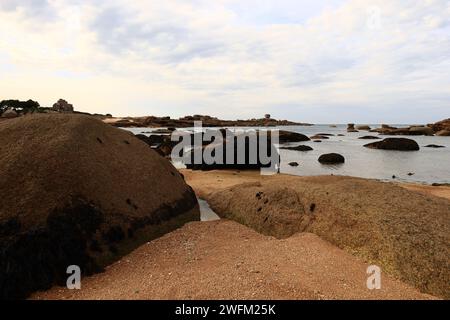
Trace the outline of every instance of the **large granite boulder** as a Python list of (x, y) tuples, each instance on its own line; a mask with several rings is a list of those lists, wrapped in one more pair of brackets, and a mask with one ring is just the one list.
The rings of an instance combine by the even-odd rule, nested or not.
[(115, 128), (89, 116), (61, 114), (48, 114), (23, 117), (0, 123), (0, 191), (1, 195), (0, 208), (0, 299), (11, 299), (24, 298), (33, 291), (47, 289), (55, 284), (66, 285), (66, 270), (69, 265), (77, 265), (81, 268), (83, 276), (95, 273), (143, 243), (160, 236), (192, 220), (199, 220), (199, 209), (195, 194), (168, 160), (161, 157), (129, 132)]
[(416, 141), (410, 139), (404, 138), (386, 138), (386, 139), (368, 144), (367, 144), (363, 146), (369, 148), (374, 149), (391, 150), (406, 151), (415, 151), (420, 150), (420, 148)]

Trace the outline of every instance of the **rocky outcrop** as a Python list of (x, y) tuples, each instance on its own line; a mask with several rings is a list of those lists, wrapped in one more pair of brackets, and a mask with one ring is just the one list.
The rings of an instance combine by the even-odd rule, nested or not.
[(367, 125), (358, 125), (360, 126), (356, 126), (357, 131), (358, 130), (369, 131), (371, 130), (371, 127)]
[(383, 135), (407, 135), (411, 136), (420, 135), (432, 136), (434, 133), (433, 129), (429, 127), (425, 126), (412, 126), (403, 128), (399, 128), (393, 127), (387, 125), (383, 125), (381, 126), (383, 127), (370, 130), (372, 132), (377, 132)]
[(386, 138), (386, 139), (368, 144), (367, 144), (363, 146), (369, 148), (374, 149), (389, 150), (408, 151), (415, 151), (420, 150), (420, 148), (416, 141), (410, 139), (404, 138)]
[(430, 136), (434, 135), (434, 132), (432, 128), (424, 126), (413, 126), (409, 128), (409, 131), (411, 135), (423, 135)]
[(434, 132), (438, 132), (443, 130), (450, 131), (450, 118), (443, 120), (430, 125), (429, 125), (433, 130)]
[(278, 120), (271, 118), (267, 118), (243, 120), (224, 120), (214, 117), (206, 115), (194, 115), (192, 116), (187, 116), (176, 119), (172, 119), (169, 117), (157, 117), (153, 116), (139, 117), (130, 117), (126, 118), (127, 122), (113, 121), (107, 121), (112, 125), (120, 127), (170, 127), (181, 128), (194, 127), (194, 121), (201, 121), (204, 127), (264, 127), (287, 126), (310, 126), (312, 124), (296, 122), (285, 120)]
[(345, 163), (345, 159), (342, 155), (335, 153), (331, 153), (327, 154), (324, 154), (319, 157), (318, 161), (323, 164), (338, 164)]
[(53, 111), (69, 113), (72, 112), (74, 112), (74, 108), (72, 104), (69, 104), (66, 100), (62, 99), (60, 99), (53, 105), (52, 109)]
[(361, 136), (363, 137), (359, 137), (358, 139), (367, 140), (374, 140), (381, 139), (381, 138), (374, 136)]
[(450, 130), (444, 130), (446, 129), (442, 130), (436, 132), (436, 136), (450, 136)]
[(47, 289), (54, 284), (65, 285), (67, 266), (78, 265), (84, 276), (95, 273), (140, 245), (178, 227), (191, 220), (199, 220), (199, 211), (196, 196), (170, 162), (149, 149), (147, 145), (128, 132), (117, 129), (89, 116), (54, 114), (39, 114), (0, 122), (0, 192), (2, 196), (0, 203), (0, 299), (22, 299), (35, 290)]

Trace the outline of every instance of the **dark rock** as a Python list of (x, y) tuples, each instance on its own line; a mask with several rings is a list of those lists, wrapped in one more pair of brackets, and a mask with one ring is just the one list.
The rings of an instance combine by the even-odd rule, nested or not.
[(329, 139), (329, 137), (328, 136), (320, 135), (315, 135), (309, 138), (312, 140), (320, 140)]
[(369, 148), (374, 149), (389, 150), (408, 151), (415, 151), (420, 150), (420, 148), (416, 141), (410, 139), (404, 138), (386, 138), (386, 139), (368, 144), (367, 144), (363, 146)]
[[(256, 132), (256, 139), (257, 143), (255, 156), (250, 154), (250, 139), (246, 138), (245, 140), (245, 156), (239, 164), (238, 157), (237, 146), (240, 133), (236, 134), (229, 130), (220, 129), (223, 141), (219, 143), (211, 142), (207, 142), (200, 148), (196, 148), (186, 154), (183, 161), (188, 169), (197, 170), (218, 170), (227, 169), (250, 170), (254, 170), (271, 167), (280, 164), (280, 156), (277, 149), (271, 141), (270, 134), (268, 137), (267, 149), (266, 153), (271, 159), (275, 159), (276, 163), (264, 163), (260, 155), (259, 132)], [(203, 155), (206, 152), (210, 153), (214, 158), (215, 154), (215, 149), (221, 149), (223, 154), (221, 163), (214, 162), (213, 164), (206, 163)], [(227, 146), (232, 143), (234, 148), (232, 161), (227, 161)], [(201, 163), (195, 163), (195, 151), (200, 152), (201, 156)], [(195, 139), (191, 139), (192, 144)]]
[(295, 167), (299, 166), (299, 163), (295, 162), (292, 162), (288, 164), (291, 165), (289, 166)]
[(295, 151), (300, 151), (305, 152), (314, 150), (313, 149), (312, 147), (304, 145), (298, 145), (300, 146), (290, 147), (283, 147), (279, 149), (281, 149)]
[(429, 144), (431, 145), (427, 145), (424, 147), (429, 148), (445, 148), (445, 146), (433, 144)]
[(279, 142), (280, 144), (292, 142), (299, 142), (310, 141), (310, 138), (300, 133), (295, 132), (285, 131), (281, 130), (280, 132), (279, 130)]
[(334, 164), (345, 163), (345, 159), (342, 155), (335, 153), (332, 153), (328, 154), (324, 154), (319, 157), (318, 161), (323, 164)]
[(374, 140), (381, 139), (381, 138), (374, 136), (361, 136), (363, 137), (359, 137), (358, 139), (369, 140)]

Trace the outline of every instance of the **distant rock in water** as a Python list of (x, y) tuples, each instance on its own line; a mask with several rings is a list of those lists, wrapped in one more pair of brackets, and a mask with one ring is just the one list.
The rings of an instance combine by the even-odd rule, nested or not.
[(374, 140), (381, 139), (381, 138), (374, 136), (361, 136), (363, 137), (359, 137), (358, 139), (367, 140)]
[(312, 140), (324, 140), (329, 139), (329, 136), (321, 135), (315, 135), (309, 138)]
[(334, 134), (326, 133), (319, 133), (316, 135), (323, 136), (328, 136), (329, 137), (334, 136)]
[(374, 149), (389, 150), (408, 151), (416, 151), (420, 150), (420, 148), (416, 141), (410, 139), (404, 138), (386, 138), (386, 139), (368, 144), (367, 144), (363, 146), (369, 148)]
[(431, 145), (427, 145), (424, 147), (429, 148), (445, 148), (445, 146), (433, 144), (429, 144)]
[(436, 136), (450, 136), (450, 130), (441, 130), (437, 132), (436, 131)]
[(282, 143), (296, 142), (300, 142), (308, 141), (312, 140), (303, 134), (295, 132), (280, 130), (279, 133), (279, 143), (284, 144)]
[(318, 161), (323, 164), (338, 164), (343, 163), (345, 162), (345, 158), (341, 155), (336, 153), (330, 153), (328, 154), (324, 154), (319, 157)]
[(360, 126), (356, 126), (357, 131), (358, 130), (369, 131), (371, 130), (371, 127), (367, 125), (358, 125)]
[(299, 165), (299, 163), (297, 162), (290, 162), (289, 165), (293, 167), (298, 167)]
[(158, 155), (130, 133), (110, 126), (93, 117), (67, 114), (37, 114), (0, 122), (0, 192), (2, 196), (0, 203), (0, 300), (26, 298), (32, 291), (47, 289), (53, 285), (65, 285), (67, 277), (66, 270), (69, 265), (78, 265), (85, 276), (102, 270), (105, 266), (121, 257), (140, 245), (182, 225), (186, 222), (200, 219), (197, 199), (194, 193), (171, 163)]
[(347, 132), (351, 133), (352, 132), (357, 132), (359, 131), (355, 129), (355, 124), (351, 123), (352, 124), (348, 124), (347, 131)]
[(313, 149), (312, 147), (304, 145), (298, 145), (300, 146), (290, 147), (283, 147), (279, 149), (283, 149), (293, 151), (300, 151), (305, 152), (314, 150)]

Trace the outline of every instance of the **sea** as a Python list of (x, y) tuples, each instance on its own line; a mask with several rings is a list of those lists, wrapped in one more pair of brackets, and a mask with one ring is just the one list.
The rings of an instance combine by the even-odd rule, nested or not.
[[(310, 126), (293, 126), (273, 127), (269, 128), (303, 133), (309, 137), (319, 133), (334, 134), (320, 143), (310, 141), (299, 143), (291, 143), (282, 146), (310, 145), (314, 150), (307, 152), (292, 151), (280, 149), (281, 163), (280, 173), (303, 176), (328, 175), (340, 175), (351, 176), (388, 181), (410, 182), (427, 184), (440, 183), (450, 183), (450, 137), (428, 136), (392, 136), (393, 137), (403, 137), (415, 140), (420, 145), (420, 151), (407, 151), (376, 150), (363, 147), (363, 145), (380, 140), (362, 140), (358, 137), (370, 135), (378, 136), (378, 134), (365, 131), (361, 131), (354, 133), (347, 133), (347, 125), (329, 125), (323, 124)], [(319, 156), (326, 153), (339, 153), (345, 157), (345, 163), (340, 165), (323, 165), (318, 162)], [(136, 134), (142, 133), (148, 135), (156, 128), (126, 128)], [(443, 146), (446, 148), (425, 148), (429, 143)], [(370, 128), (380, 128), (381, 124), (370, 124)], [(391, 124), (396, 127), (407, 127), (410, 125), (400, 124)], [(296, 167), (289, 166), (290, 162), (296, 162), (300, 165)], [(391, 136), (382, 135), (378, 137), (383, 139)], [(192, 128), (184, 128), (181, 130), (192, 130)], [(233, 127), (232, 129), (249, 129)], [(175, 165), (182, 168), (181, 164)], [(337, 136), (341, 133), (345, 136)]]

